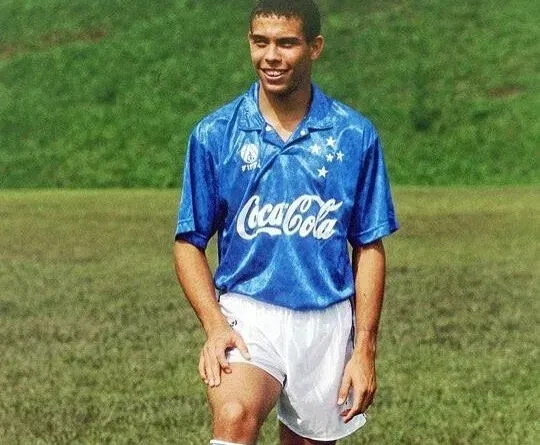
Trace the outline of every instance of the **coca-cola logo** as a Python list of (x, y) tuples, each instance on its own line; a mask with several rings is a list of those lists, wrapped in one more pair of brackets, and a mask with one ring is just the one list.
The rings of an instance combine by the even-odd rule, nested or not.
[(275, 204), (261, 204), (259, 195), (254, 195), (244, 205), (238, 215), (236, 227), (238, 235), (246, 240), (251, 240), (263, 233), (273, 236), (283, 235), (288, 236), (297, 235), (301, 237), (312, 236), (317, 239), (325, 240), (330, 238), (335, 232), (336, 219), (331, 217), (331, 214), (339, 209), (344, 204), (333, 199), (325, 201), (316, 195), (302, 195), (290, 203), (283, 202)]

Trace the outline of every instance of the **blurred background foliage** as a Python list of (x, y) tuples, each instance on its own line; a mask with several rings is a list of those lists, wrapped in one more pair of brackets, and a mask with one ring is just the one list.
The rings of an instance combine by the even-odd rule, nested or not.
[[(187, 136), (197, 119), (245, 90), (254, 79), (246, 39), (248, 14), (253, 1), (167, 0), (0, 0), (0, 187), (177, 187), (181, 173)], [(540, 137), (540, 30), (536, 21), (540, 14), (540, 1), (460, 0), (320, 0), (327, 47), (315, 70), (315, 81), (329, 94), (358, 109), (375, 123), (381, 134), (392, 181), (397, 184), (440, 185), (468, 184), (475, 185), (539, 183), (538, 148)]]

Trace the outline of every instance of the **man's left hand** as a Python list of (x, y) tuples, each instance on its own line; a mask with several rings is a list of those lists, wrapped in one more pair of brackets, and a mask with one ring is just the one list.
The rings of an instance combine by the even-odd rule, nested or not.
[(354, 417), (366, 411), (373, 401), (376, 390), (376, 384), (375, 361), (374, 354), (366, 353), (362, 353), (355, 351), (345, 368), (338, 396), (338, 405), (343, 405), (351, 389), (353, 390), (353, 399), (351, 408), (343, 411), (342, 415), (346, 424)]

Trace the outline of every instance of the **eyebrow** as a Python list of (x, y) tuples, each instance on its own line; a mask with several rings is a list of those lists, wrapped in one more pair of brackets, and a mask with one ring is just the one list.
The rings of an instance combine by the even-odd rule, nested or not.
[[(284, 36), (286, 37), (281, 37), (277, 39), (277, 42), (281, 44), (293, 44), (302, 42), (303, 39), (301, 37), (293, 36)], [(270, 40), (269, 38), (263, 35), (257, 34), (252, 34), (254, 33), (250, 34), (250, 38), (255, 41), (263, 41)]]
[(285, 37), (277, 39), (278, 43), (284, 44), (285, 43), (293, 44), (302, 42), (302, 39), (298, 37)]

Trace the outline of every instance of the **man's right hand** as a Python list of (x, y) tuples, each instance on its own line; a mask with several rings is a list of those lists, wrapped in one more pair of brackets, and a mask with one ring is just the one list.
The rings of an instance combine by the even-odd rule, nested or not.
[(207, 339), (200, 353), (199, 368), (199, 374), (204, 383), (211, 387), (219, 386), (221, 379), (221, 371), (227, 373), (231, 373), (231, 368), (226, 356), (226, 351), (230, 349), (237, 348), (246, 360), (251, 360), (246, 344), (240, 334), (229, 326), (226, 325), (217, 329), (209, 331), (207, 335)]
[(250, 360), (247, 347), (241, 336), (229, 326), (228, 322), (221, 312), (218, 302), (215, 297), (215, 290), (211, 271), (204, 251), (186, 241), (180, 239), (174, 243), (174, 260), (177, 277), (189, 302), (195, 311), (207, 335), (207, 339), (201, 351), (199, 363), (199, 373), (202, 380), (208, 385), (212, 387), (219, 385), (221, 381), (221, 372), (230, 373), (231, 369), (226, 356), (226, 350), (237, 348), (246, 360)]

